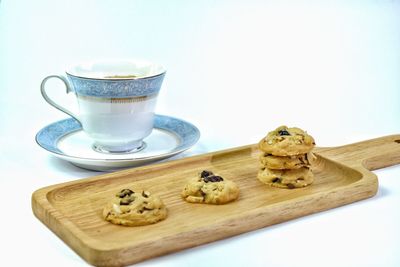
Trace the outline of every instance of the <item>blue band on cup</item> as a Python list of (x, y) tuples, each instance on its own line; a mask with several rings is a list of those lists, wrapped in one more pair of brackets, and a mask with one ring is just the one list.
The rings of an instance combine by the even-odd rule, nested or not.
[(101, 79), (85, 78), (67, 74), (68, 79), (69, 79), (76, 94), (86, 96), (114, 98), (136, 97), (152, 95), (153, 94), (157, 94), (159, 91), (165, 75), (165, 72), (156, 76), (139, 78), (135, 79), (118, 79), (114, 80), (106, 79)]

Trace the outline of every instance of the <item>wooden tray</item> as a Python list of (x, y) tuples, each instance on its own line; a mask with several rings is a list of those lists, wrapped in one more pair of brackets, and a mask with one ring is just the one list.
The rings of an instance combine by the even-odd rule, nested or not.
[[(370, 170), (400, 163), (400, 135), (394, 135), (335, 148), (315, 148), (318, 158), (314, 168), (315, 172), (315, 181), (313, 185), (305, 188), (289, 190), (268, 187), (258, 181), (256, 176), (259, 165), (257, 145), (251, 145), (197, 156), (159, 164), (121, 171), (47, 187), (38, 190), (32, 194), (32, 208), (35, 215), (57, 235), (83, 258), (90, 263), (99, 266), (118, 266), (125, 265), (210, 242), (314, 213), (343, 205), (370, 197), (376, 194), (378, 186), (377, 177)], [(128, 187), (139, 189), (146, 189), (162, 198), (168, 208), (169, 214), (167, 219), (157, 224), (139, 227), (127, 227), (114, 225), (103, 220), (101, 216), (103, 206), (119, 190)], [(186, 181), (204, 169), (208, 169), (236, 182), (242, 190), (239, 199), (232, 203), (219, 206), (187, 203), (180, 198), (180, 192)]]

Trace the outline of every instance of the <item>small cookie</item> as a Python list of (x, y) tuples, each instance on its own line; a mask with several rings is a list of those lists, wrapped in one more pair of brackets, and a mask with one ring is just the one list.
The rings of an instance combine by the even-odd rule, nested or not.
[(311, 184), (314, 180), (313, 177), (314, 177), (312, 172), (309, 168), (303, 167), (304, 168), (289, 170), (273, 170), (266, 168), (260, 169), (257, 176), (260, 181), (271, 186), (281, 188), (287, 188), (291, 189), (304, 187)]
[(123, 189), (115, 195), (115, 197), (107, 204), (103, 210), (103, 218), (108, 221), (114, 224), (129, 226), (138, 226), (152, 224), (167, 218), (167, 209), (160, 198), (152, 195), (148, 191), (135, 192), (129, 189)]
[(295, 155), (304, 154), (310, 151), (314, 147), (315, 143), (313, 137), (309, 135), (304, 131), (299, 128), (294, 127), (289, 129), (287, 126), (281, 126), (275, 130), (268, 133), (266, 137), (262, 139), (259, 143), (259, 148), (264, 152), (271, 154), (275, 156), (290, 156)]
[(260, 157), (260, 161), (262, 165), (269, 169), (283, 170), (284, 169), (298, 169), (304, 167), (310, 167), (312, 162), (315, 158), (314, 154), (310, 152), (309, 153), (297, 155), (289, 156), (275, 156), (271, 154), (265, 153), (263, 153)]
[(237, 199), (239, 195), (239, 189), (237, 185), (233, 182), (225, 179), (220, 176), (215, 175), (210, 171), (202, 171), (199, 176), (190, 180), (188, 184), (184, 188), (181, 194), (182, 198), (188, 202), (194, 203), (217, 204), (224, 204), (233, 201)]

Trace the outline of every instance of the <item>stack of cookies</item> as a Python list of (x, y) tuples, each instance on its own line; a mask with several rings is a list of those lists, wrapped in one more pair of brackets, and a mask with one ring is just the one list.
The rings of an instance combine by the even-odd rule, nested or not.
[(282, 126), (269, 133), (259, 143), (259, 147), (262, 152), (260, 159), (262, 166), (258, 173), (258, 179), (264, 183), (276, 187), (293, 189), (307, 186), (313, 182), (314, 178), (311, 167), (312, 160), (315, 158), (311, 151), (315, 145), (314, 139), (304, 131), (296, 127), (290, 128), (286, 126)]

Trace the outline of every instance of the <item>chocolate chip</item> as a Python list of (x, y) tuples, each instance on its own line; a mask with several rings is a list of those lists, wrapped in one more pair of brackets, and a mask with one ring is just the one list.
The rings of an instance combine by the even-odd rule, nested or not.
[(120, 191), (121, 192), (116, 195), (120, 198), (124, 198), (125, 196), (129, 196), (133, 194), (135, 192), (129, 189), (124, 189)]
[(276, 177), (277, 178), (275, 178), (271, 181), (274, 183), (280, 183), (281, 182), (281, 178)]
[(208, 183), (209, 182), (218, 182), (223, 181), (223, 178), (220, 176), (210, 175), (212, 176), (210, 176), (203, 178), (204, 182)]
[(207, 177), (214, 174), (213, 173), (213, 172), (205, 170), (203, 170), (200, 175), (201, 178), (203, 178)]
[(219, 181), (221, 181), (225, 180), (220, 176), (215, 176), (215, 177), (219, 183)]
[(128, 195), (130, 195), (134, 193), (135, 192), (129, 189), (124, 189), (120, 192), (124, 192)]
[(204, 177), (203, 179), (205, 183), (211, 182), (212, 181), (211, 178), (213, 176), (207, 176), (209, 177)]
[(211, 176), (210, 178), (211, 182), (219, 182), (220, 180), (219, 181), (219, 176)]
[(150, 195), (150, 193), (146, 191), (142, 191), (142, 195), (143, 197), (148, 198)]
[(137, 213), (142, 214), (145, 212), (143, 211), (148, 211), (152, 210), (152, 209), (144, 207), (143, 208), (137, 211)]
[(288, 183), (287, 186), (289, 189), (294, 189), (295, 187), (292, 183)]
[(290, 136), (290, 133), (286, 130), (281, 130), (277, 132), (279, 133), (278, 134), (281, 136)]
[(129, 198), (124, 198), (120, 200), (120, 205), (129, 205), (132, 201), (133, 203), (133, 200)]

